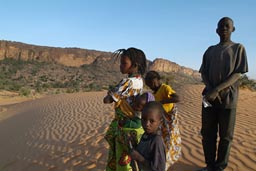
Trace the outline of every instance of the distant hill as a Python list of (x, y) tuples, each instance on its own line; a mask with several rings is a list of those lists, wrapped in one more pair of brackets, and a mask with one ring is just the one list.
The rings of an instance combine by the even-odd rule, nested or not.
[(0, 41), (0, 60), (6, 58), (19, 59), (27, 61), (30, 60), (35, 60), (41, 62), (45, 62), (56, 63), (61, 64), (65, 66), (71, 66), (78, 67), (82, 65), (88, 64), (92, 64), (98, 58), (105, 58), (101, 60), (103, 60), (110, 59), (111, 55), (111, 53), (109, 52), (105, 52), (93, 50), (89, 50), (77, 48), (61, 48), (42, 46), (32, 45), (18, 42), (8, 41)]
[[(112, 57), (112, 53), (94, 50), (90, 50), (77, 48), (62, 48), (42, 46), (33, 45), (17, 42), (1, 40), (0, 43), (0, 89), (15, 91), (30, 89), (37, 91), (45, 91), (52, 88), (65, 88), (71, 91), (85, 91), (107, 89), (109, 85), (117, 84), (124, 76), (119, 73), (119, 64)], [(172, 84), (175, 86), (188, 83), (200, 83), (200, 78), (198, 72), (189, 68), (184, 67), (165, 59), (158, 58), (153, 61), (148, 61), (148, 70), (155, 70), (161, 73), (165, 82)]]

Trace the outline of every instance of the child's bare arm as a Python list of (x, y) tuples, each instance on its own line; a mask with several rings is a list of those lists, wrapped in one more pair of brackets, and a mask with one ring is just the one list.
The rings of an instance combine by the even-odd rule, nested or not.
[(171, 103), (176, 103), (180, 101), (180, 100), (179, 96), (175, 93), (176, 94), (172, 94), (170, 98), (160, 101), (160, 103), (164, 104)]
[(133, 160), (135, 160), (145, 166), (149, 166), (150, 165), (148, 161), (137, 151), (136, 150), (132, 150), (132, 153), (131, 151), (130, 155)]

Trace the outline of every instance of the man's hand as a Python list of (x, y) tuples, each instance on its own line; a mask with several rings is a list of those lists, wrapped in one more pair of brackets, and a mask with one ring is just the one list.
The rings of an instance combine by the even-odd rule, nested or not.
[(220, 102), (221, 102), (221, 97), (220, 99), (219, 92), (220, 92), (226, 88), (230, 87), (231, 86), (238, 81), (241, 76), (241, 74), (239, 73), (235, 73), (233, 74), (227, 79), (220, 84), (211, 91), (210, 92), (206, 94), (205, 98), (207, 99), (205, 100), (211, 101), (215, 100), (217, 97)]
[(213, 90), (206, 94), (205, 99), (208, 101), (213, 101), (218, 97), (219, 99), (219, 92), (215, 89), (213, 89)]

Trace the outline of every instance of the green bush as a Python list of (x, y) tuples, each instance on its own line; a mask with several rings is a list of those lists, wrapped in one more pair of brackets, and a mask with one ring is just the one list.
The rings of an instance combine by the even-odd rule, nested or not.
[(251, 90), (256, 91), (256, 81), (249, 79), (247, 75), (244, 74), (240, 79), (239, 82), (240, 80), (240, 87), (241, 87), (245, 88), (243, 87), (248, 88)]
[(23, 87), (19, 90), (19, 94), (22, 96), (29, 96), (31, 92), (31, 90), (29, 88)]
[(10, 84), (8, 84), (5, 88), (6, 90), (13, 91), (19, 91), (21, 89), (22, 85), (14, 83)]

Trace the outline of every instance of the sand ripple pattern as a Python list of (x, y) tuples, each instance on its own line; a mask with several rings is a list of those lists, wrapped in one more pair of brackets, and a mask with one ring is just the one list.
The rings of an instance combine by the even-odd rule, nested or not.
[[(103, 138), (105, 131), (113, 116), (113, 110), (112, 105), (104, 105), (102, 100), (106, 92), (98, 93), (82, 93), (62, 95), (58, 95), (16, 105), (11, 108), (22, 108), (15, 116), (0, 123), (0, 137), (5, 139), (6, 143), (0, 143), (0, 152), (1, 156), (0, 161), (0, 170), (15, 171), (22, 170), (26, 171), (39, 170), (73, 171), (88, 170), (104, 170), (107, 156), (107, 144)], [(11, 134), (7, 133), (7, 126), (11, 129)], [(14, 152), (8, 155), (9, 150)], [(18, 131), (20, 135), (16, 136)]]
[[(99, 171), (103, 171), (106, 163), (108, 143), (104, 140), (104, 135), (109, 124), (113, 117), (113, 105), (103, 105), (102, 99), (107, 92), (87, 93), (79, 93), (53, 96), (10, 106), (6, 112), (13, 116), (0, 122), (0, 171)], [(204, 166), (204, 157), (201, 142), (200, 127), (201, 129), (201, 92), (204, 86), (198, 85), (189, 85), (182, 88), (176, 92), (181, 96), (182, 100), (178, 105), (179, 109), (179, 113), (180, 127), (182, 139), (182, 156), (178, 162), (171, 168), (171, 171), (194, 171), (199, 168)], [(235, 133), (231, 153), (229, 165), (226, 171), (256, 171), (256, 120), (255, 116), (256, 106), (256, 93), (245, 90), (240, 91)]]
[[(203, 149), (202, 149), (200, 129), (201, 129), (201, 93), (204, 87), (200, 85), (189, 85), (181, 88), (178, 92), (182, 98), (182, 101), (179, 103), (180, 125), (182, 140), (182, 156), (180, 160), (171, 168), (171, 171), (194, 171), (200, 168), (205, 166), (204, 161)], [(251, 92), (247, 90), (241, 90), (240, 93), (238, 106), (237, 111), (237, 118), (234, 138), (233, 143), (231, 150), (231, 155), (229, 159), (229, 165), (225, 171), (256, 171), (256, 120), (255, 116), (256, 106), (256, 92)]]

